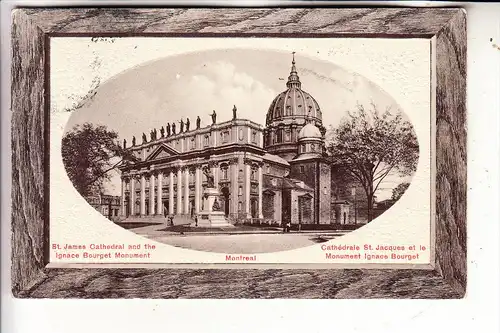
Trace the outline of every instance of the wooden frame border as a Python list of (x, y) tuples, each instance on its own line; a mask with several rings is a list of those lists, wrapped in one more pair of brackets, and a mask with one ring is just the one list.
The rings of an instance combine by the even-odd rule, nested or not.
[[(466, 15), (462, 8), (234, 8), (229, 9), (157, 8), (76, 8), (54, 9), (25, 8), (14, 10), (12, 16), (12, 270), (12, 291), (15, 297), (28, 298), (337, 298), (459, 298), (465, 296), (466, 282)], [(49, 114), (49, 89), (46, 79), (48, 58), (47, 47), (50, 35), (115, 35), (119, 34), (149, 36), (170, 34), (227, 35), (253, 36), (264, 33), (279, 36), (429, 38), (435, 46), (436, 158), (435, 188), (436, 196), (436, 225), (435, 270), (394, 269), (331, 269), (327, 270), (269, 269), (218, 270), (214, 269), (61, 269), (47, 268), (48, 233), (43, 221), (48, 208), (48, 189), (46, 179), (48, 168), (48, 136), (45, 127)]]

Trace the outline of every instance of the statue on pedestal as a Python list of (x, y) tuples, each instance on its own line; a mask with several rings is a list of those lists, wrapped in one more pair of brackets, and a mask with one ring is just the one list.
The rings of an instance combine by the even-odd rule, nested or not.
[(153, 131), (154, 136), (154, 140), (158, 139), (157, 138), (157, 130), (155, 127)]
[(127, 142), (125, 138), (123, 141), (123, 147), (125, 150)]
[(167, 131), (167, 136), (170, 136), (171, 134), (171, 127), (170, 123), (167, 123), (166, 129)]
[(142, 143), (147, 143), (147, 138), (145, 133), (143, 131), (142, 138)]
[(187, 117), (186, 124), (186, 132), (189, 131), (190, 123), (189, 117), (188, 119)]
[(163, 138), (165, 135), (165, 131), (163, 125), (160, 130), (161, 137)]
[(237, 117), (237, 109), (235, 105), (233, 107), (233, 119), (234, 121)]
[(154, 139), (154, 133), (152, 129), (150, 132), (150, 138), (152, 142)]
[(199, 129), (201, 125), (201, 120), (199, 116), (198, 115), (196, 122), (196, 128)]
[(132, 146), (135, 146), (136, 144), (136, 140), (135, 136), (133, 136), (132, 141)]
[(172, 135), (175, 135), (176, 133), (176, 128), (175, 121), (174, 124), (173, 122), (171, 126), (172, 130)]
[(210, 168), (206, 167), (203, 170), (203, 172), (207, 179), (207, 188), (213, 188), (214, 186), (214, 176), (213, 176), (211, 171)]

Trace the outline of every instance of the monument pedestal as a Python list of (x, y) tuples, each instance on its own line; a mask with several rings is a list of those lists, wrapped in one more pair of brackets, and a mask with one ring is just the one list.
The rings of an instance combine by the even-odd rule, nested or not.
[(207, 188), (204, 193), (204, 210), (199, 213), (198, 217), (198, 221), (197, 225), (201, 227), (234, 227), (225, 217), (225, 213), (216, 207), (220, 207), (220, 203), (217, 201), (217, 205), (215, 201), (219, 199), (220, 192), (215, 188)]

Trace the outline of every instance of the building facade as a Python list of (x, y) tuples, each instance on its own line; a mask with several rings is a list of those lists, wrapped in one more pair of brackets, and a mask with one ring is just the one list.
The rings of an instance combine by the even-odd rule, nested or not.
[[(267, 114), (265, 127), (249, 120), (237, 118), (236, 106), (233, 110), (233, 119), (217, 123), (215, 111), (210, 126), (201, 127), (199, 117), (195, 129), (190, 129), (188, 124), (176, 134), (174, 125), (167, 124), (167, 133), (162, 127), (157, 138), (156, 129), (152, 131), (149, 140), (144, 133), (141, 144), (136, 144), (134, 139), (129, 149), (138, 161), (120, 166), (122, 174), (121, 214), (128, 219), (163, 218), (170, 215), (192, 217), (203, 211), (203, 195), (208, 183), (204, 170), (209, 169), (214, 178), (214, 187), (219, 190), (221, 207), (227, 218), (234, 223), (254, 219), (280, 223), (305, 224), (327, 224), (337, 222), (332, 194), (332, 166), (326, 153), (324, 137), (326, 130), (322, 123), (322, 114), (318, 102), (308, 93), (303, 90), (293, 59), (290, 73), (285, 90), (272, 101)], [(342, 205), (343, 201), (336, 200)]]
[(116, 196), (101, 194), (102, 195), (90, 196), (85, 197), (86, 201), (93, 207), (103, 215), (111, 220), (116, 221), (120, 219), (123, 215), (121, 212), (121, 207), (122, 201), (120, 196)]

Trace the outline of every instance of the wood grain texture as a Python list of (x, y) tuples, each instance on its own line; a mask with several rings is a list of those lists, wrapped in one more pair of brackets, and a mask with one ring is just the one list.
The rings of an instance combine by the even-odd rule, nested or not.
[[(15, 297), (56, 298), (131, 298), (135, 297), (152, 298), (455, 298), (464, 296), (466, 284), (466, 163), (465, 90), (466, 70), (465, 13), (458, 9), (406, 8), (234, 9), (117, 9), (74, 8), (70, 9), (20, 9), (13, 13), (12, 122), (12, 289)], [(48, 89), (45, 80), (47, 36), (71, 34), (102, 35), (107, 34), (154, 36), (160, 34), (241, 34), (247, 36), (266, 34), (300, 37), (319, 36), (411, 37), (437, 36), (437, 86), (436, 90), (437, 122), (436, 152), (437, 156), (436, 197), (436, 271), (420, 270), (230, 270), (146, 269), (50, 269), (45, 267), (44, 247), (48, 245), (46, 171), (48, 167), (45, 150), (48, 145), (45, 129), (48, 112)]]
[(13, 16), (12, 37), (13, 52), (12, 71), (12, 99), (11, 103), (12, 113), (12, 223), (12, 286), (14, 293), (29, 286), (35, 281), (45, 265), (43, 256), (44, 242), (44, 172), (45, 168), (44, 161), (45, 146), (44, 141), (44, 92), (44, 65), (45, 61), (44, 44), (44, 34), (26, 15), (18, 11)]
[(49, 270), (45, 279), (28, 291), (29, 297), (42, 298), (48, 297), (67, 298), (242, 298), (458, 298), (462, 295), (447, 284), (437, 272), (428, 270), (189, 270), (167, 269), (156, 270), (142, 269), (138, 270), (132, 269), (123, 270), (109, 269), (69, 269), (62, 272), (58, 270)]
[(437, 265), (446, 281), (465, 294), (467, 261), (466, 252), (466, 240), (467, 236), (466, 223), (467, 173), (466, 163), (467, 159), (466, 122), (466, 37), (465, 12), (459, 11), (449, 23), (438, 32), (436, 42), (437, 77), (436, 100), (436, 211), (437, 218), (436, 229), (436, 247)]
[(268, 8), (196, 9), (190, 8), (168, 9), (155, 9), (85, 8), (75, 8), (73, 9), (34, 9), (25, 11), (44, 31), (55, 33), (180, 33), (217, 33), (221, 34), (234, 33), (252, 34), (269, 33), (328, 34), (364, 35), (369, 34), (392, 35), (421, 35), (432, 36), (452, 18), (457, 10), (450, 8), (329, 8)]

